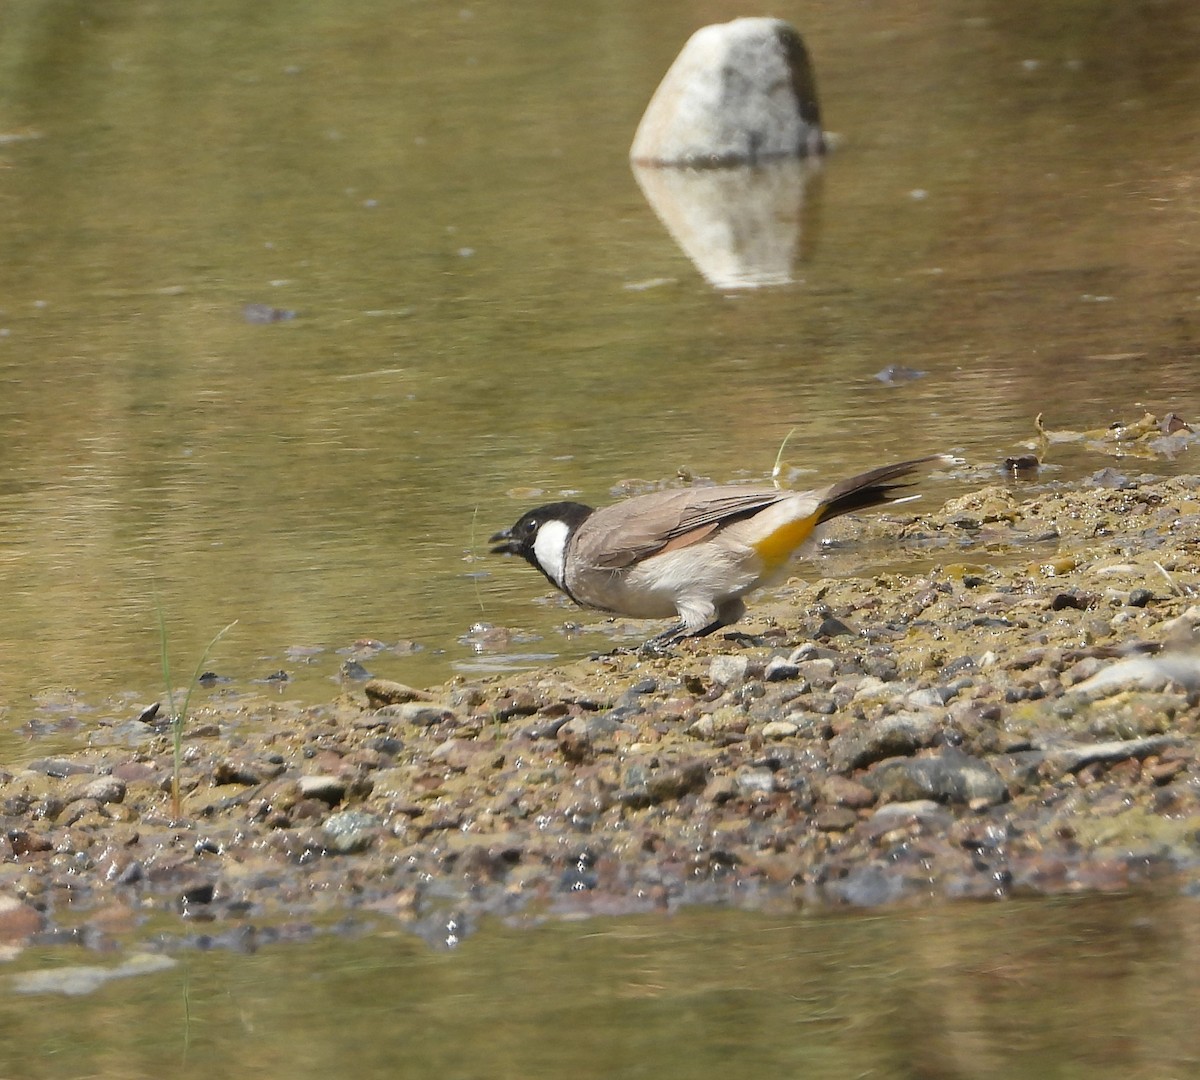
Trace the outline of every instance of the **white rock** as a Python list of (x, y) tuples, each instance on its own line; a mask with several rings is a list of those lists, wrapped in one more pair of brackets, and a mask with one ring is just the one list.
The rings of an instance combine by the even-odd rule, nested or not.
[(807, 52), (798, 33), (784, 21), (767, 18), (744, 18), (702, 28), (690, 38), (655, 92), (638, 127), (629, 155), (634, 162), (663, 165), (700, 166), (754, 164), (767, 160), (820, 154), (824, 149), (816, 90)]

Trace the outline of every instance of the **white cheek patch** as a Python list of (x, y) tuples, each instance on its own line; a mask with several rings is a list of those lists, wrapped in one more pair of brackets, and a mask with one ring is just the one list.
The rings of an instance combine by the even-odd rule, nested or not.
[(565, 558), (569, 529), (565, 521), (553, 520), (545, 523), (539, 528), (533, 547), (535, 557), (542, 568), (560, 588), (564, 587)]

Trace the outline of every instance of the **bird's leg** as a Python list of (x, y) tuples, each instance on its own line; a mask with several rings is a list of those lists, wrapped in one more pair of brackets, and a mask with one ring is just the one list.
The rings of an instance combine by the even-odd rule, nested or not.
[[(741, 598), (735, 597), (724, 602), (720, 608), (715, 609), (710, 605), (696, 609), (690, 608), (681, 609), (681, 621), (651, 638), (642, 645), (639, 652), (645, 655), (663, 655), (674, 645), (687, 638), (705, 637), (741, 619), (745, 612), (745, 606)], [(708, 622), (695, 625), (706, 615), (712, 616)]]
[(717, 619), (712, 622), (693, 631), (684, 623), (675, 624), (659, 634), (650, 638), (637, 650), (640, 654), (648, 656), (660, 656), (668, 654), (673, 646), (689, 638), (706, 637), (726, 624), (721, 620)]
[(673, 625), (644, 642), (636, 651), (642, 656), (663, 656), (670, 652), (672, 647), (688, 635), (687, 625), (681, 622)]

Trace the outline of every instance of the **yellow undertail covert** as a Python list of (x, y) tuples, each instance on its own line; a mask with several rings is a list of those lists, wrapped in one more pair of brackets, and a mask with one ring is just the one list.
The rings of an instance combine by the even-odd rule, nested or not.
[(795, 551), (810, 535), (821, 519), (823, 508), (809, 517), (788, 523), (768, 535), (752, 546), (765, 563), (764, 570), (770, 572), (780, 568), (787, 562)]

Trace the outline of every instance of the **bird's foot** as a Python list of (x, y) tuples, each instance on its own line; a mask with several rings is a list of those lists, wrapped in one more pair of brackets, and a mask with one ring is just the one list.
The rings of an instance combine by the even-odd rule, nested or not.
[(752, 634), (741, 631), (732, 631), (723, 635), (724, 640), (746, 647), (759, 647), (770, 643), (765, 636)]
[(668, 639), (658, 636), (649, 639), (632, 651), (637, 655), (643, 658), (661, 658), (672, 654), (673, 650), (679, 639), (675, 638)]

